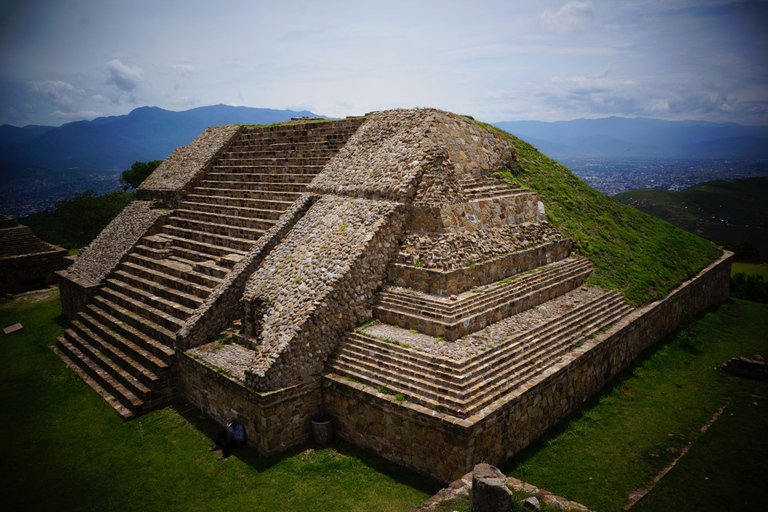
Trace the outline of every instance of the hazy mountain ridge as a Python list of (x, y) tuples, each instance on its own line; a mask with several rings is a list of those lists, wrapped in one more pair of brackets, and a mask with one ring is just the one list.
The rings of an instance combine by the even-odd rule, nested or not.
[(694, 121), (666, 121), (644, 118), (628, 118), (611, 117), (599, 119), (584, 119), (555, 122), (527, 121), (498, 122), (496, 126), (536, 145), (543, 152), (554, 158), (593, 156), (613, 157), (632, 156), (681, 158), (701, 157), (720, 158), (736, 157), (743, 158), (768, 158), (768, 126), (745, 126), (732, 123), (723, 124)]
[(27, 127), (19, 128), (6, 125), (0, 128), (0, 162), (21, 163), (57, 169), (70, 168), (119, 171), (129, 167), (136, 160), (147, 160), (164, 159), (177, 147), (188, 144), (207, 127), (231, 123), (254, 124), (266, 124), (284, 121), (294, 117), (317, 116), (307, 111), (280, 110), (216, 105), (178, 112), (169, 111), (156, 107), (145, 107), (137, 108), (127, 115), (97, 118), (91, 121), (82, 121), (66, 124), (59, 127)]

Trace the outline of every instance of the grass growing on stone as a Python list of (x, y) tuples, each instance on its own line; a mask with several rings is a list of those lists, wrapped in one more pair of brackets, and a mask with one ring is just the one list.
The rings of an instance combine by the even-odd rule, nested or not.
[[(763, 510), (763, 493), (768, 457), (768, 438), (763, 434), (768, 418), (768, 382), (743, 379), (713, 368), (732, 357), (768, 353), (768, 305), (730, 299), (644, 353), (632, 366), (617, 376), (608, 388), (588, 401), (581, 410), (503, 465), (501, 469), (507, 474), (602, 512), (621, 510), (633, 490), (647, 486), (654, 475), (670, 464), (687, 444), (696, 440), (690, 451), (653, 491), (632, 510)], [(710, 430), (702, 435), (700, 429), (725, 404), (729, 404)]]
[(0, 470), (0, 501), (2, 510), (266, 510), (404, 511), (412, 509), (440, 489), (441, 485), (338, 441), (323, 450), (308, 445), (271, 458), (259, 458), (253, 449), (242, 449), (227, 461), (215, 461), (217, 454), (206, 452), (219, 426), (184, 401), (124, 423), (108, 404), (76, 376), (49, 348), (64, 327), (56, 288), (43, 294), (34, 293), (0, 301), (0, 327), (22, 322), (24, 331), (0, 337), (0, 436), (7, 441)]
[(541, 194), (550, 222), (564, 235), (575, 240), (575, 249), (594, 264), (595, 270), (589, 280), (590, 284), (621, 291), (630, 304), (637, 306), (663, 297), (672, 289), (718, 258), (720, 251), (713, 243), (632, 208), (620, 204), (589, 186), (564, 166), (540, 153), (531, 145), (488, 124), (477, 123), (486, 128), (511, 138), (516, 146), (520, 172), (514, 176), (505, 171), (506, 178)]

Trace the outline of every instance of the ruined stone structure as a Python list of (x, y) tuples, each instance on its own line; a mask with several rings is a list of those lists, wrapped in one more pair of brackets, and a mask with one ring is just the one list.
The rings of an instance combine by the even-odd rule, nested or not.
[(517, 169), (513, 142), (457, 115), (426, 109), (375, 113), (363, 118), (251, 128), (240, 126), (211, 127), (188, 146), (178, 149), (140, 187), (137, 198), (60, 276), (63, 308), (73, 325), (57, 342), (57, 350), (127, 419), (182, 395), (220, 421), (235, 411), (243, 419), (249, 443), (267, 456), (308, 440), (312, 413), (331, 412), (339, 436), (440, 480), (456, 479), (479, 462), (500, 463), (575, 409), (645, 348), (672, 331), (681, 320), (728, 296), (729, 258), (728, 254), (661, 301), (634, 311), (619, 294), (584, 285), (593, 268), (589, 261), (571, 253), (572, 243), (549, 224), (539, 194), (501, 180), (500, 171)]
[(11, 293), (17, 293), (56, 283), (56, 276), (55, 272), (66, 268), (71, 262), (67, 259), (68, 253), (66, 249), (44, 242), (34, 235), (27, 226), (21, 225), (14, 219), (0, 215), (0, 277), (0, 295)]

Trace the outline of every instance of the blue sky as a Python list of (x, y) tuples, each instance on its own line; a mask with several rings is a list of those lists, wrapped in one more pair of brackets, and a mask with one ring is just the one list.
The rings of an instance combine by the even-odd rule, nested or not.
[(4, 0), (0, 6), (0, 125), (57, 124), (100, 116), (125, 114), (138, 106), (151, 105), (174, 111), (219, 103), (256, 107), (302, 109), (337, 117), (396, 107), (429, 106), (469, 115), (485, 121), (530, 120), (549, 121), (616, 116), (686, 119), (768, 125), (768, 1), (685, 0), (467, 1), (241, 1)]

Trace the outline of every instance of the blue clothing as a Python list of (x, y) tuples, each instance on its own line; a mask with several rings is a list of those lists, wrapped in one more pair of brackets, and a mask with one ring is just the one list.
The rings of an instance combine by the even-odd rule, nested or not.
[(222, 454), (224, 457), (228, 457), (234, 448), (238, 447), (243, 443), (245, 438), (243, 425), (238, 422), (236, 422), (227, 429), (222, 429), (218, 432), (216, 440), (216, 446), (222, 446)]

